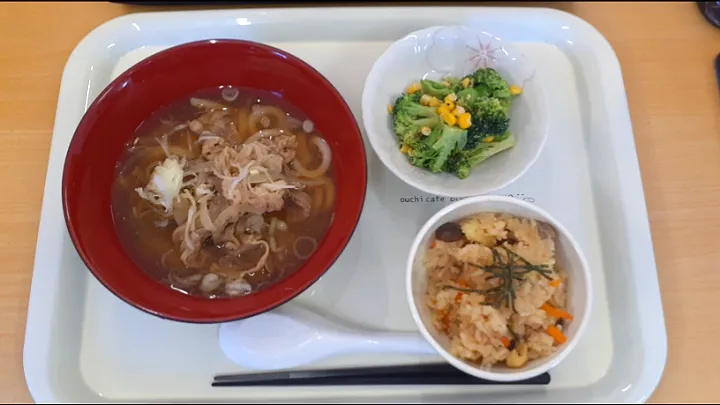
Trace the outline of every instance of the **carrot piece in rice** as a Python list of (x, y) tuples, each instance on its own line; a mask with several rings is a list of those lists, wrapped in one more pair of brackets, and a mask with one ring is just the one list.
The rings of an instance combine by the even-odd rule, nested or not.
[(449, 329), (449, 324), (450, 322), (448, 314), (447, 313), (442, 317), (441, 321), (443, 326), (443, 330), (447, 333)]
[(547, 330), (548, 335), (550, 335), (558, 344), (562, 344), (566, 342), (567, 338), (558, 328), (554, 326), (550, 326)]
[(546, 303), (542, 305), (541, 309), (547, 313), (547, 315), (557, 318), (565, 319), (571, 321), (573, 320), (573, 316), (567, 312), (563, 310), (556, 308), (553, 307)]
[(559, 279), (555, 279), (549, 282), (549, 286), (554, 287), (559, 287), (561, 283), (561, 280)]
[(510, 346), (510, 342), (508, 338), (504, 336), (500, 338), (503, 345), (505, 348), (509, 348)]

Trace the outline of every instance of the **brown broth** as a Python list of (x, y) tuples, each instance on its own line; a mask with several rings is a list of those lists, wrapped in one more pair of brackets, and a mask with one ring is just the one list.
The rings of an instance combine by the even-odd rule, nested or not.
[[(134, 262), (154, 279), (180, 292), (212, 298), (228, 297), (227, 293), (220, 288), (210, 293), (203, 292), (196, 286), (185, 285), (177, 279), (207, 274), (214, 264), (232, 262), (231, 266), (223, 265), (221, 273), (230, 276), (251, 268), (257, 263), (264, 250), (257, 246), (229, 260), (229, 250), (208, 240), (203, 243), (199, 259), (201, 265), (186, 267), (180, 257), (180, 249), (171, 237), (178, 226), (172, 217), (168, 220), (157, 207), (140, 197), (134, 189), (147, 185), (154, 166), (163, 161), (166, 156), (156, 139), (176, 126), (196, 118), (202, 111), (190, 104), (190, 97), (212, 100), (233, 109), (233, 122), (239, 129), (240, 142), (251, 135), (247, 119), (252, 104), (278, 107), (289, 116), (301, 121), (308, 118), (296, 107), (277, 95), (267, 92), (238, 87), (239, 95), (232, 103), (222, 99), (219, 88), (205, 89), (164, 107), (157, 111), (138, 127), (132, 141), (128, 143), (121, 159), (116, 168), (116, 181), (112, 190), (112, 211), (116, 229), (123, 246)], [(304, 190), (316, 202), (309, 217), (299, 222), (294, 222), (288, 216), (287, 202), (284, 210), (263, 214), (264, 222), (269, 224), (274, 217), (287, 223), (287, 231), (275, 231), (275, 238), (278, 246), (284, 247), (279, 253), (271, 252), (266, 266), (259, 271), (247, 275), (246, 280), (252, 288), (251, 293), (267, 288), (300, 268), (306, 260), (306, 252), (300, 252), (302, 257), (296, 255), (293, 246), (297, 238), (303, 239), (298, 245), (300, 251), (313, 248), (309, 238), (319, 244), (329, 228), (333, 216), (334, 202), (324, 203), (334, 199), (334, 175), (331, 165), (326, 175), (330, 180), (328, 185), (309, 186)], [(188, 130), (180, 130), (168, 137), (168, 147), (172, 152), (190, 159), (200, 157), (200, 148), (196, 143), (198, 136)], [(306, 168), (316, 168), (323, 158), (314, 143), (299, 141), (297, 157)], [(291, 131), (299, 137), (323, 136), (316, 131), (306, 135), (299, 129)], [(268, 241), (268, 225), (262, 234), (262, 239)]]

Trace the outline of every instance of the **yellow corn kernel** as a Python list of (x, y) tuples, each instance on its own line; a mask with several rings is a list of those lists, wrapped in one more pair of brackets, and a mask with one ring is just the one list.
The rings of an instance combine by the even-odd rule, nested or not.
[(461, 85), (463, 88), (467, 88), (471, 86), (471, 80), (470, 78), (466, 78), (461, 81)]
[(464, 108), (460, 106), (457, 106), (452, 112), (452, 114), (459, 117), (460, 116), (466, 113)]
[(454, 110), (456, 106), (455, 103), (451, 102), (444, 102), (444, 105), (447, 106), (447, 107), (449, 111), (453, 111)]
[(457, 95), (454, 93), (450, 93), (444, 98), (444, 102), (447, 103), (454, 103), (456, 100), (457, 102)]
[(442, 115), (446, 114), (450, 114), (451, 109), (445, 104), (442, 104), (437, 110), (438, 114)]
[(441, 105), (442, 103), (439, 99), (435, 97), (431, 97), (431, 99), (429, 103), (429, 106), (433, 107), (437, 107)]
[(494, 138), (493, 136), (491, 136), (484, 138), (482, 141), (485, 143), (489, 143), (493, 142)]
[(413, 94), (421, 90), (421, 85), (418, 83), (414, 83), (410, 85), (407, 90), (407, 93), (412, 94)]
[(392, 104), (388, 104), (387, 109), (389, 114), (392, 115), (394, 112), (394, 108)]
[(414, 156), (414, 150), (410, 147), (408, 147), (407, 155), (410, 156)]
[(442, 114), (441, 117), (449, 126), (452, 126), (456, 124), (457, 122), (457, 117), (449, 113), (445, 113), (447, 114)]
[(407, 144), (403, 144), (401, 148), (400, 147), (400, 152), (404, 154), (407, 154), (409, 152), (410, 148)]
[(420, 104), (424, 106), (426, 106), (430, 105), (430, 101), (432, 100), (432, 96), (431, 96), (427, 94), (423, 94), (420, 99)]
[(448, 87), (452, 86), (451, 85), (450, 82), (446, 81), (448, 80), (444, 80), (440, 82), (443, 86)]
[(469, 113), (462, 113), (458, 118), (458, 126), (462, 129), (468, 129), (471, 125), (471, 114)]
[(422, 128), (420, 132), (421, 132), (422, 135), (428, 136), (430, 135), (432, 131), (429, 127), (426, 126)]
[(516, 85), (513, 85), (509, 87), (509, 92), (510, 90), (511, 95), (516, 96), (521, 94), (522, 93), (522, 89), (520, 86)]

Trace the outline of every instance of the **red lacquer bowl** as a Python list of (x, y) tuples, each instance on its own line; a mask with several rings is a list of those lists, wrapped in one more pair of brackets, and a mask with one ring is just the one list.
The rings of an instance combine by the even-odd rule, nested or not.
[[(366, 157), (361, 134), (353, 115), (338, 91), (315, 69), (289, 53), (266, 45), (240, 40), (208, 40), (185, 44), (160, 52), (137, 64), (117, 78), (100, 94), (81, 120), (70, 145), (65, 162), (62, 192), (65, 217), (71, 238), (83, 261), (95, 277), (109, 290), (127, 303), (156, 316), (179, 321), (203, 323), (221, 322), (245, 318), (274, 308), (292, 299), (319, 279), (341, 253), (352, 236), (362, 210), (367, 185)], [(115, 177), (115, 168), (125, 143), (133, 137), (135, 129), (158, 108), (201, 89), (221, 85), (235, 85), (277, 92), (306, 113), (325, 137), (333, 153), (332, 165), (337, 177), (337, 196), (334, 221), (314, 253), (298, 271), (273, 286), (248, 296), (229, 299), (208, 299), (190, 296), (177, 292), (153, 279), (137, 266), (124, 249), (116, 233), (111, 212), (111, 190)]]

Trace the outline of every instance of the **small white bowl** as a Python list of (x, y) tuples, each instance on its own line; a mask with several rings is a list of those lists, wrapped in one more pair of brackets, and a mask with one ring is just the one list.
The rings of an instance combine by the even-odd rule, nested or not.
[[(547, 138), (549, 119), (549, 111), (540, 81), (534, 78), (535, 70), (531, 63), (511, 45), (486, 32), (463, 26), (435, 26), (411, 33), (394, 43), (377, 59), (366, 79), (362, 97), (362, 111), (363, 123), (373, 149), (385, 166), (406, 183), (428, 193), (450, 197), (465, 197), (489, 193), (507, 186), (522, 176), (538, 158)], [(451, 174), (435, 173), (412, 166), (401, 152), (395, 135), (392, 129), (392, 118), (386, 109), (413, 83), (423, 79), (439, 80), (448, 75), (461, 77), (474, 71), (480, 67), (492, 67), (511, 85), (520, 85), (523, 89), (523, 94), (515, 99), (511, 112), (510, 130), (517, 139), (515, 146), (492, 157), (474, 168), (466, 179), (460, 179)]]
[[(532, 204), (511, 197), (493, 196), (478, 196), (461, 200), (445, 207), (428, 220), (417, 235), (411, 249), (406, 270), (406, 289), (408, 302), (414, 319), (422, 335), (446, 361), (465, 373), (484, 379), (504, 382), (525, 380), (539, 375), (558, 365), (575, 347), (586, 329), (593, 300), (590, 271), (585, 258), (577, 243), (564, 226), (543, 210)], [(445, 222), (454, 221), (480, 213), (486, 212), (505, 213), (544, 222), (554, 227), (557, 233), (556, 246), (556, 260), (568, 273), (569, 282), (567, 294), (568, 302), (567, 308), (574, 318), (563, 331), (568, 340), (549, 357), (529, 361), (522, 369), (512, 369), (502, 366), (493, 367), (489, 371), (456, 357), (449, 352), (450, 339), (433, 327), (431, 313), (423, 301), (426, 290), (426, 270), (423, 264), (423, 256), (436, 229)]]

